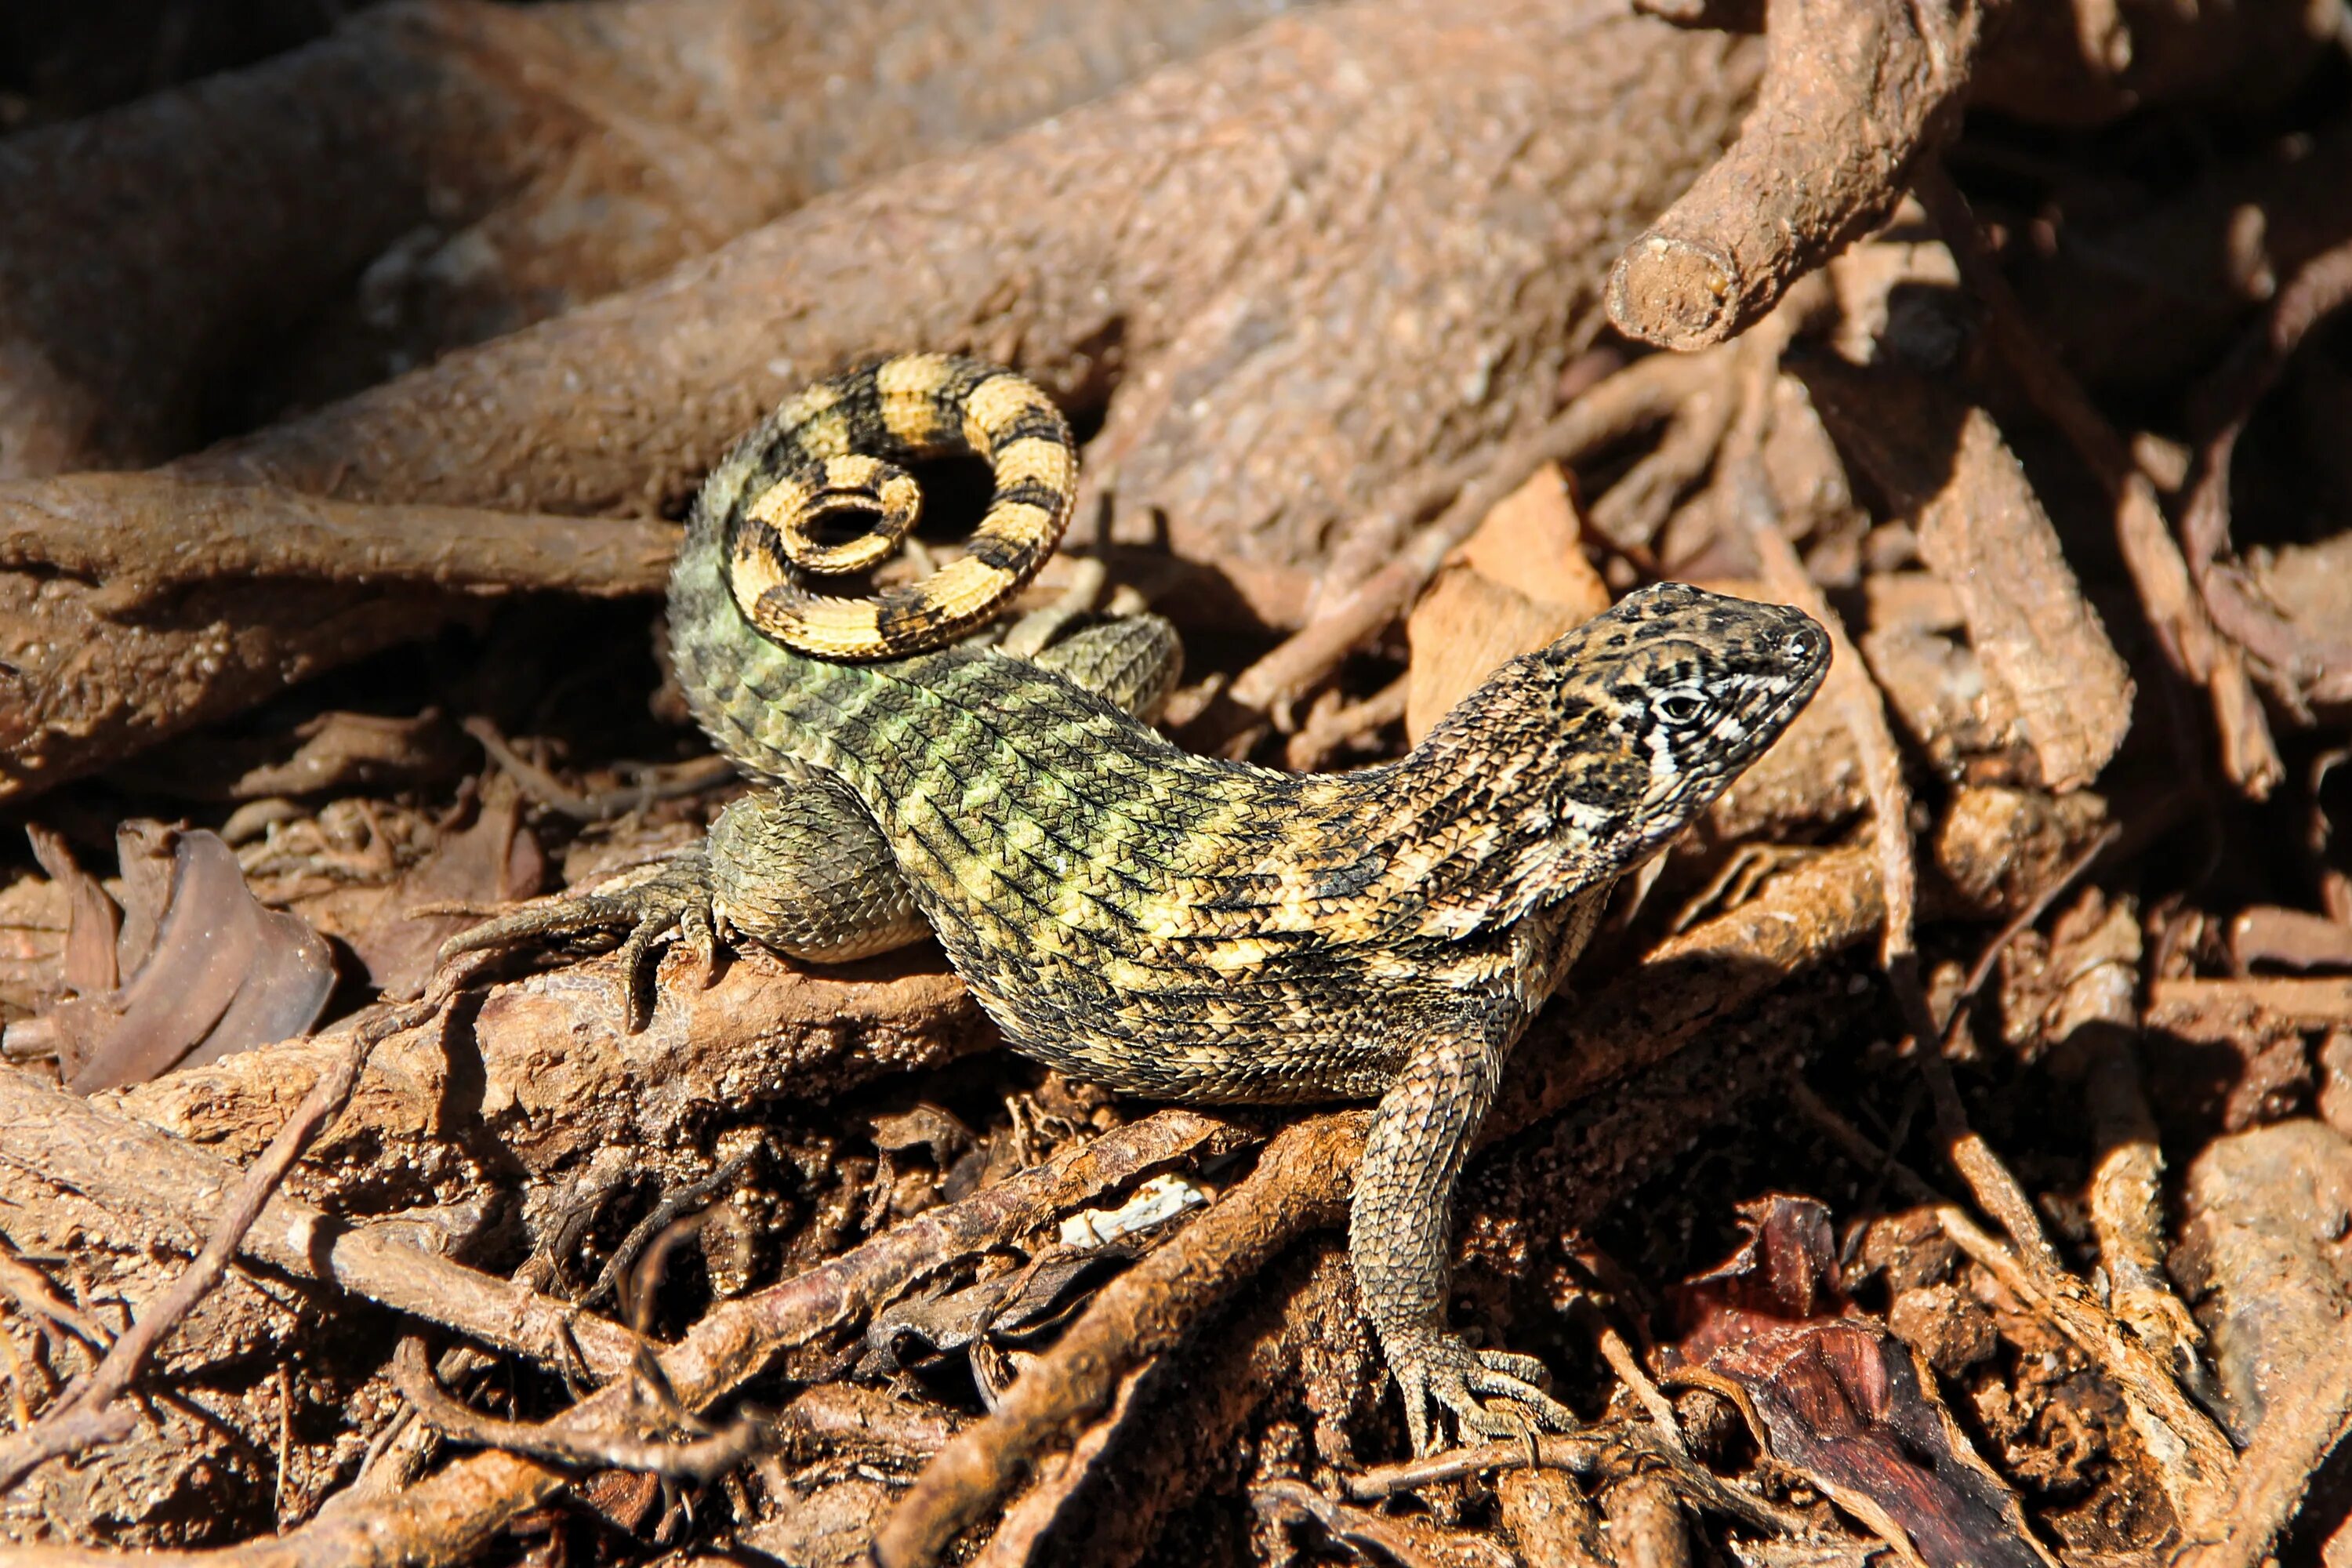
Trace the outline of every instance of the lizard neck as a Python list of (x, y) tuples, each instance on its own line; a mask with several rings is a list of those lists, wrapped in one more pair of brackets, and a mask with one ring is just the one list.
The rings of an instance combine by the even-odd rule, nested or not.
[(1424, 935), (1457, 940), (1508, 927), (1580, 895), (1597, 897), (1649, 848), (1630, 833), (1624, 814), (1592, 809), (1565, 790), (1556, 769), (1558, 747), (1528, 744), (1495, 714), (1467, 708), (1447, 717), (1408, 755), (1395, 763), (1324, 780), (1330, 842), (1352, 842), (1383, 868), (1365, 892), (1384, 899)]

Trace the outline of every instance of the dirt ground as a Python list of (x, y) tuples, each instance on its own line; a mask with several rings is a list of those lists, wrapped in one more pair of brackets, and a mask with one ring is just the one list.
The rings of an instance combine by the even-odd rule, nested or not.
[[(778, 0), (116, 1), (0, 15), (0, 1568), (165, 1557), (243, 1563), (1398, 1564), (1405, 1568), (2352, 1563), (2351, 906), (2352, 331), (2352, 16), (2336, 0), (2186, 8), (2132, 0), (1094, 0), (806, 6)], [(1663, 577), (1802, 606), (1832, 629), (1832, 675), (1798, 725), (1658, 861), (1625, 880), (1570, 983), (1519, 1045), (1457, 1205), (1451, 1321), (1477, 1342), (1538, 1355), (1581, 1427), (1417, 1458), (1345, 1265), (1344, 1216), (1366, 1110), (1203, 1112), (1124, 1100), (1012, 1056), (932, 944), (841, 967), (666, 952), (642, 1029), (608, 951), (436, 973), (436, 950), (486, 910), (618, 875), (691, 842), (743, 785), (695, 730), (663, 665), (660, 595), (692, 488), (727, 442), (810, 378), (912, 348), (993, 357), (1048, 388), (1085, 441), (1080, 519), (1029, 602), (1069, 595), (1086, 557), (1183, 632), (1186, 677), (1163, 723), (1187, 747), (1301, 770), (1395, 757), (1495, 668)], [(948, 555), (986, 500), (985, 477), (940, 467), (922, 537)]]

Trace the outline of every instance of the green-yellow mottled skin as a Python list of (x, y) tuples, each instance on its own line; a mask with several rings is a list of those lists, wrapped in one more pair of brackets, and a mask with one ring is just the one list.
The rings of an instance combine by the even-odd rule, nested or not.
[[(739, 803), (676, 874), (553, 921), (514, 916), (466, 944), (494, 945), (557, 925), (630, 924), (634, 950), (662, 931), (719, 923), (805, 957), (848, 957), (908, 940), (927, 926), (1015, 1049), (1125, 1092), (1189, 1101), (1381, 1100), (1350, 1217), (1350, 1260), (1403, 1400), (1415, 1449), (1428, 1447), (1432, 1403), (1481, 1436), (1565, 1421), (1529, 1358), (1469, 1349), (1444, 1328), (1446, 1241), (1454, 1182), (1515, 1042), (1582, 945), (1613, 880), (1675, 836), (1788, 725), (1821, 680), (1827, 639), (1801, 613), (1660, 584), (1500, 670), (1399, 762), (1340, 775), (1296, 775), (1186, 753), (1122, 708), (1144, 704), (1087, 668), (963, 645), (889, 657), (973, 625), (969, 595), (944, 608), (919, 584), (871, 609), (806, 598), (791, 563), (814, 509), (887, 510), (897, 462), (972, 450), (996, 462), (998, 492), (963, 589), (987, 574), (1011, 592), (1051, 550), (1074, 493), (1076, 465), (1051, 457), (1043, 396), (1005, 371), (942, 356), (907, 356), (823, 384), (784, 405), (714, 468), (697, 500), (671, 586), (674, 664), (700, 722), (723, 752), (778, 788)], [(885, 459), (887, 473), (828, 466), (851, 453)]]

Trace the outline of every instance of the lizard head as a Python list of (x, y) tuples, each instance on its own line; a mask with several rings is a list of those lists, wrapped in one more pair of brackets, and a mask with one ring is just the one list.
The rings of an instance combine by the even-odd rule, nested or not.
[(1782, 734), (1821, 683), (1831, 658), (1828, 634), (1803, 612), (1664, 583), (1638, 592), (1538, 651), (1513, 659), (1442, 719), (1396, 768), (1342, 775), (1371, 797), (1374, 842), (1391, 841), (1388, 860), (1409, 866), (1427, 931), (1454, 937), (1489, 928), (1614, 879), (1669, 841)]
[(1630, 869), (1675, 836), (1783, 733), (1820, 684), (1830, 660), (1830, 641), (1819, 624), (1794, 608), (1731, 598), (1674, 583), (1643, 589), (1538, 651), (1512, 660), (1440, 721), (1410, 761), (1445, 783), (1430, 792), (1473, 844), (1444, 899), (1443, 928), (1468, 930)]
[(1675, 835), (1782, 734), (1818, 688), (1828, 668), (1831, 644), (1821, 626), (1796, 608), (1735, 598), (1670, 582), (1641, 590), (1517, 664), (1529, 688), (1543, 693), (1552, 708), (1558, 752), (1551, 798), (1559, 826), (1582, 833), (1603, 856), (1626, 866)]

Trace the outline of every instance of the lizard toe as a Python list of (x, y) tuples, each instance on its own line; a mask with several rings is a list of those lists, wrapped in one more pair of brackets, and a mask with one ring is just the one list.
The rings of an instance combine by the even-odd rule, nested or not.
[(1526, 1438), (1537, 1427), (1556, 1432), (1575, 1430), (1574, 1415), (1544, 1392), (1545, 1370), (1535, 1358), (1497, 1351), (1475, 1351), (1451, 1334), (1429, 1333), (1390, 1338), (1387, 1355), (1403, 1397), (1409, 1438), (1417, 1458), (1435, 1450), (1430, 1406), (1444, 1411), (1464, 1438)]
[(649, 1016), (650, 959), (659, 942), (677, 931), (700, 960), (707, 979), (715, 968), (716, 936), (708, 857), (699, 845), (633, 874), (635, 880), (590, 891), (566, 893), (524, 906), (452, 936), (436, 953), (436, 979), (469, 955), (564, 946), (584, 937), (622, 932), (617, 956), (621, 1007), (630, 1033), (643, 1028)]

